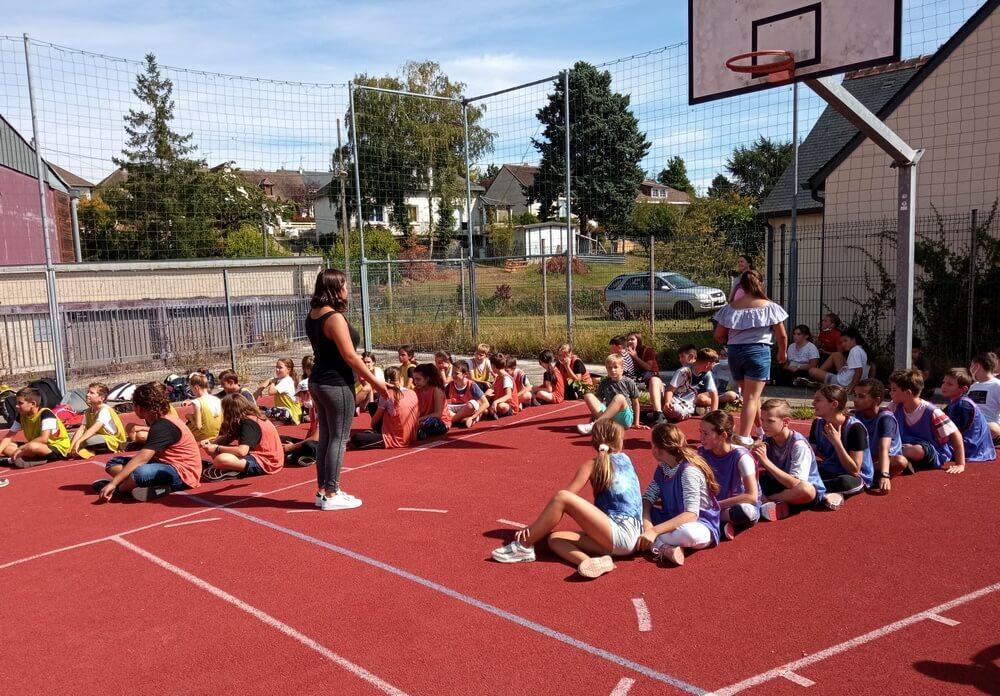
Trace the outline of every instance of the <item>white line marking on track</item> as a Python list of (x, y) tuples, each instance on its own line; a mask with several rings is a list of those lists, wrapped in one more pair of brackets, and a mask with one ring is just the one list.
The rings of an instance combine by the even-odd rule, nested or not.
[(35, 467), (24, 469), (11, 468), (1, 472), (6, 477), (17, 476), (21, 476), (29, 474), (51, 471), (78, 466), (85, 463), (90, 460), (83, 460), (57, 466), (39, 465)]
[(785, 670), (781, 672), (780, 676), (802, 687), (806, 687), (807, 688), (815, 685), (815, 682), (796, 673), (788, 670)]
[(208, 518), (203, 518), (187, 521), (168, 524), (163, 525), (164, 528), (170, 528), (191, 525), (220, 520), (222, 518), (214, 517), (210, 517)]
[(626, 696), (635, 682), (635, 680), (627, 677), (622, 677), (610, 694), (610, 696)]
[(232, 605), (267, 625), (272, 627), (306, 647), (316, 652), (345, 670), (370, 684), (382, 692), (396, 696), (406, 696), (405, 692), (386, 682), (362, 667), (331, 651), (316, 641), (274, 617), (156, 555), (116, 535), (111, 540), (218, 598)]
[(438, 509), (415, 508), (411, 507), (400, 507), (396, 510), (401, 511), (418, 512), (435, 513), (439, 513), (443, 514), (448, 512), (448, 510)]
[(497, 522), (503, 524), (517, 528), (522, 529), (527, 528), (527, 525), (517, 522), (501, 518), (497, 520)]
[(785, 677), (784, 672), (796, 671), (805, 667), (873, 641), (923, 620), (929, 619), (931, 615), (939, 615), (956, 607), (963, 605), (1000, 590), (1000, 583), (996, 583), (887, 625), (776, 668), (712, 692), (709, 696), (730, 696), (749, 688), (754, 687), (780, 677)]
[(295, 509), (286, 511), (286, 514), (309, 513), (312, 512), (318, 512), (322, 510), (319, 508), (313, 508), (311, 509)]
[(638, 630), (641, 632), (648, 632), (652, 631), (651, 617), (647, 606), (645, 600), (641, 598), (633, 598), (632, 601), (637, 617), (638, 625)]
[[(448, 587), (432, 580), (347, 548), (333, 544), (312, 536), (236, 509), (224, 508), (227, 513), (375, 568), (409, 581), (489, 614), (540, 634), (591, 655), (626, 668), (655, 680), (699, 696), (703, 696), (707, 691), (682, 680), (602, 648), (592, 645), (572, 636)], [(189, 493), (190, 498), (208, 506), (220, 507), (208, 500)]]
[(935, 613), (927, 613), (926, 618), (933, 621), (952, 627), (956, 626), (960, 624), (960, 622), (940, 615)]

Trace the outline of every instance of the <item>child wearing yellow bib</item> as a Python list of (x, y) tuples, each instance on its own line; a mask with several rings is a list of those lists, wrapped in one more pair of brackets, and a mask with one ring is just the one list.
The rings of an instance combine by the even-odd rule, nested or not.
[(126, 432), (117, 412), (105, 403), (109, 390), (104, 383), (91, 383), (88, 387), (85, 398), (89, 408), (85, 413), (83, 423), (73, 436), (70, 449), (67, 456), (71, 458), (89, 458), (98, 453), (115, 453), (123, 448), (127, 439)]
[[(298, 425), (302, 420), (302, 405), (296, 398), (296, 381), (297, 377), (293, 361), (288, 358), (282, 358), (277, 360), (275, 367), (275, 377), (265, 381), (258, 387), (257, 396), (274, 395), (274, 410), (283, 409), (282, 416), (293, 424)], [(277, 417), (272, 410), (271, 417)]]
[(219, 434), (222, 422), (222, 413), (221, 400), (208, 392), (209, 385), (206, 377), (200, 373), (192, 373), (188, 381), (189, 390), (194, 398), (190, 401), (193, 408), (192, 414), (188, 417), (187, 424), (192, 433), (198, 441), (216, 438)]
[[(18, 419), (11, 427), (6, 437), (0, 440), (0, 455), (7, 458), (4, 464), (19, 468), (28, 468), (49, 462), (65, 458), (71, 446), (71, 441), (63, 423), (50, 409), (42, 407), (42, 398), (38, 391), (29, 387), (25, 387), (16, 393)], [(25, 444), (18, 446), (12, 439), (19, 432), (23, 432), (26, 440)]]

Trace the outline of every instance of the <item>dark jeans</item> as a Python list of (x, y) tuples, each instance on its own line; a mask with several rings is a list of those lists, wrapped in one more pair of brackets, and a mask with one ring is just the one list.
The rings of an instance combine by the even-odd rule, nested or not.
[(865, 487), (864, 480), (857, 476), (846, 474), (838, 474), (821, 470), (820, 474), (827, 492), (830, 493), (839, 493), (845, 495), (852, 495), (864, 491)]
[(319, 487), (331, 495), (339, 491), (339, 479), (344, 456), (356, 407), (353, 387), (345, 385), (330, 385), (318, 384), (310, 381), (309, 390), (312, 397), (314, 413), (319, 429), (319, 434), (316, 452), (317, 481)]
[(356, 449), (384, 449), (385, 445), (383, 437), (380, 433), (374, 430), (364, 430), (354, 434), (351, 440)]

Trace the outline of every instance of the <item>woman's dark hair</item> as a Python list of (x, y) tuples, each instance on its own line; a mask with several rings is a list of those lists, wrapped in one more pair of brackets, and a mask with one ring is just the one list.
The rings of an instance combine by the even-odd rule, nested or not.
[(807, 339), (811, 341), (812, 337), (811, 330), (809, 326), (805, 324), (801, 324), (794, 327), (792, 331), (798, 331), (802, 333)]
[(435, 387), (444, 390), (445, 386), (442, 376), (436, 367), (433, 363), (424, 363), (418, 365), (414, 368), (413, 373), (421, 375), (431, 387)]
[(746, 294), (759, 299), (769, 299), (764, 288), (763, 279), (760, 273), (752, 269), (743, 273), (740, 278), (739, 286)]
[(335, 269), (328, 269), (320, 272), (317, 276), (313, 295), (310, 301), (311, 308), (318, 308), (328, 306), (339, 312), (344, 312), (347, 308), (347, 301), (340, 296), (347, 284), (346, 276), (342, 271)]
[(751, 270), (755, 270), (754, 261), (752, 257), (748, 254), (738, 254), (737, 261), (741, 258), (745, 260), (749, 269)]

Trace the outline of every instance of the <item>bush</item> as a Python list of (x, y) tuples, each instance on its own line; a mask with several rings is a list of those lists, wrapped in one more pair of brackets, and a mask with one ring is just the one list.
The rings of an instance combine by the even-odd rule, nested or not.
[[(254, 258), (264, 256), (262, 233), (258, 227), (249, 223), (244, 223), (235, 230), (228, 233), (225, 238), (224, 245), (224, 255), (228, 258)], [(282, 246), (270, 235), (266, 235), (268, 256), (292, 256), (290, 252)]]
[[(546, 269), (548, 273), (565, 274), (566, 270), (566, 259), (565, 255), (549, 258), (546, 262)], [(583, 275), (589, 273), (590, 270), (586, 263), (574, 255), (572, 266), (572, 273), (575, 275)], [(539, 273), (542, 271), (539, 268)]]
[(508, 224), (495, 223), (490, 226), (489, 235), (490, 242), (492, 249), (492, 253), (497, 256), (507, 256), (511, 255), (514, 249), (514, 231), (512, 226)]

